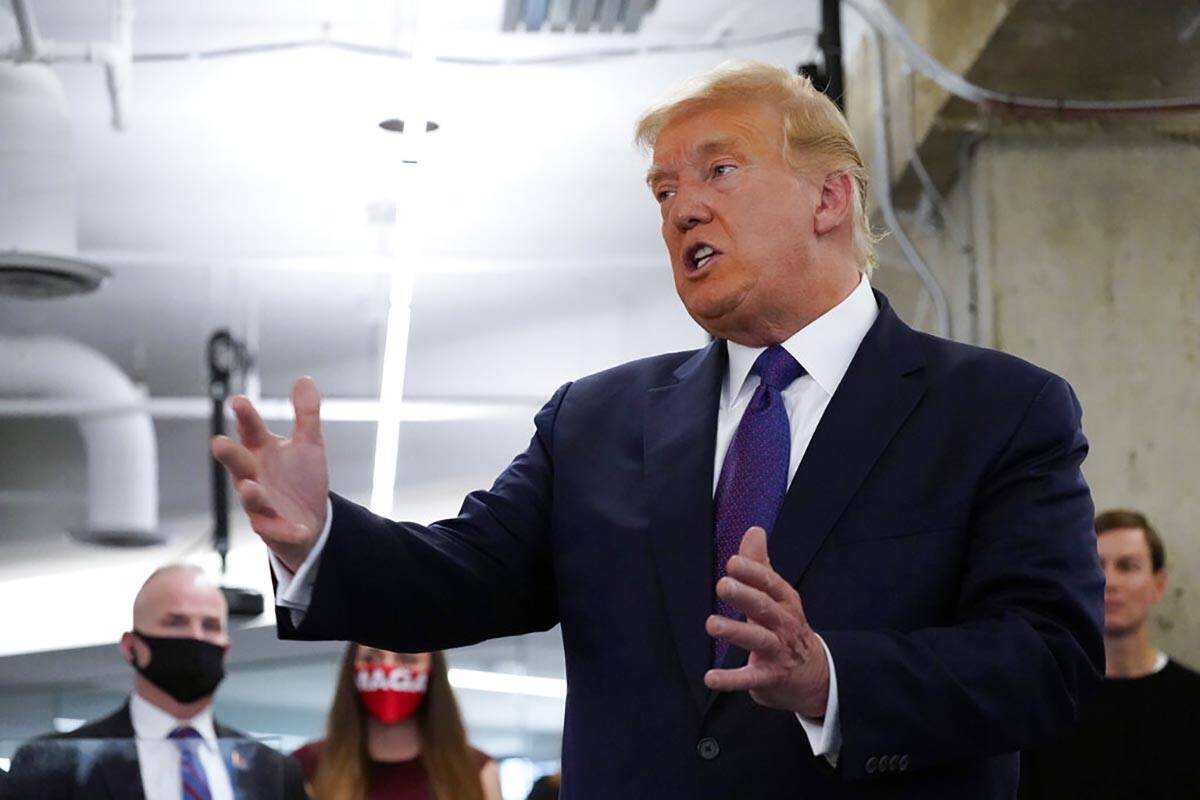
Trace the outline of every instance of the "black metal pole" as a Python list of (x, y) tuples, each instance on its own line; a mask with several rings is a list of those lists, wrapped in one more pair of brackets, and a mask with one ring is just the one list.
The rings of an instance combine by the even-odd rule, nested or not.
[(842, 49), (842, 38), (840, 22), (840, 0), (822, 0), (822, 30), (817, 40), (823, 54), (824, 68), (827, 84), (824, 91), (840, 109), (844, 111), (844, 79)]
[[(207, 356), (209, 371), (209, 386), (211, 403), (210, 432), (213, 437), (225, 434), (225, 422), (224, 407), (230, 393), (230, 382), (231, 370), (236, 357), (236, 343), (228, 330), (220, 329), (211, 334), (207, 344)], [(210, 455), (212, 483), (212, 506), (214, 523), (213, 534), (213, 544), (221, 559), (221, 575), (225, 574), (229, 540), (228, 486), (225, 470), (221, 464)]]

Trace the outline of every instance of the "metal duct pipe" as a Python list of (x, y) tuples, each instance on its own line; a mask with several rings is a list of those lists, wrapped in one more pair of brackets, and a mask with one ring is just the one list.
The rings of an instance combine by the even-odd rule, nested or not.
[[(153, 425), (148, 413), (143, 411), (77, 418), (86, 453), (88, 484), (87, 529), (71, 532), (77, 538), (95, 543), (128, 545), (158, 543), (162, 540), (158, 530), (157, 452)], [(59, 337), (0, 338), (0, 395), (7, 397), (41, 397), (120, 405), (145, 404), (145, 393), (132, 383), (122, 370), (101, 354), (79, 343)]]
[(871, 34), (875, 45), (879, 98), (879, 105), (876, 113), (875, 138), (875, 153), (876, 165), (874, 178), (876, 190), (876, 198), (885, 222), (895, 237), (900, 249), (918, 277), (933, 305), (935, 313), (937, 334), (944, 338), (953, 338), (952, 323), (948, 302), (944, 291), (933, 272), (910, 239), (900, 222), (892, 200), (892, 182), (890, 117), (891, 113), (888, 91), (886, 56), (883, 38), (877, 29), (872, 29)]
[(132, 32), (134, 17), (133, 0), (113, 0), (110, 28), (111, 36), (107, 41), (68, 42), (41, 38), (30, 0), (12, 0), (12, 7), (22, 42), (15, 50), (0, 52), (0, 59), (12, 58), (19, 62), (39, 62), (48, 63), (78, 61), (103, 64), (112, 110), (112, 126), (117, 130), (124, 130), (127, 121), (132, 79)]
[(38, 57), (40, 49), (40, 38), (32, 11), (27, 0), (12, 0), (12, 10), (17, 23), (20, 34), (22, 51), (25, 60), (34, 60)]

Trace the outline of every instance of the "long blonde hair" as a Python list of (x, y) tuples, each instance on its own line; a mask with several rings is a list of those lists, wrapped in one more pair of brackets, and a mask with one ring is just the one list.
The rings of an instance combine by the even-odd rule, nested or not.
[(881, 237), (872, 230), (867, 209), (868, 175), (846, 119), (830, 98), (815, 89), (807, 77), (790, 73), (782, 68), (754, 61), (731, 60), (684, 83), (673, 96), (644, 113), (636, 125), (635, 142), (646, 150), (652, 150), (659, 134), (669, 124), (680, 117), (718, 106), (758, 103), (779, 109), (783, 117), (784, 159), (797, 171), (820, 182), (831, 172), (844, 172), (850, 176), (857, 207), (852, 219), (854, 254), (860, 270), (869, 276), (876, 263), (874, 245)]
[[(431, 652), (430, 670), (426, 696), (416, 715), (421, 748), (419, 756), (429, 777), (434, 796), (440, 800), (484, 800), (480, 771), (474, 754), (468, 743), (456, 700), (448, 680), (446, 661), (442, 651)], [(368, 770), (370, 762), (367, 739), (367, 716), (360, 701), (355, 684), (355, 667), (358, 645), (351, 643), (343, 656), (334, 697), (328, 718), (326, 736), (312, 784), (314, 800), (366, 800), (368, 789)]]

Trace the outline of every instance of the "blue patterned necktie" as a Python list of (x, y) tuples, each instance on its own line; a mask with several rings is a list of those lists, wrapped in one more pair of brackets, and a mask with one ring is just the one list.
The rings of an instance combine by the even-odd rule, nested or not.
[[(781, 392), (806, 371), (781, 345), (773, 345), (759, 355), (750, 371), (761, 378), (743, 415), (724, 460), (715, 495), (715, 582), (725, 575), (728, 560), (738, 552), (743, 535), (749, 527), (760, 526), (770, 534), (786, 493), (790, 457), (791, 431)], [(729, 647), (724, 640), (715, 639), (712, 665), (720, 667)], [(715, 613), (734, 619), (742, 618), (735, 608), (715, 597)]]
[(203, 742), (201, 734), (192, 727), (178, 727), (169, 734), (169, 738), (174, 741), (180, 752), (181, 758), (181, 783), (183, 800), (213, 800), (204, 770), (199, 758), (198, 748)]

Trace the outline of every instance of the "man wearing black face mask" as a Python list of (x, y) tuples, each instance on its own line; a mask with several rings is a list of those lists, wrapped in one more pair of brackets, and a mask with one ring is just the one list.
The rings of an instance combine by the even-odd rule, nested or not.
[(225, 654), (229, 646), (226, 603), (220, 591), (196, 567), (173, 564), (155, 571), (144, 583), (134, 602), (132, 629), (122, 635), (118, 649), (136, 673), (129, 702), (108, 717), (87, 724), (69, 734), (47, 737), (23, 747), (13, 759), (11, 796), (18, 798), (70, 798), (74, 800), (244, 800), (305, 798), (302, 780), (292, 760), (213, 720), (212, 698), (224, 675)]

